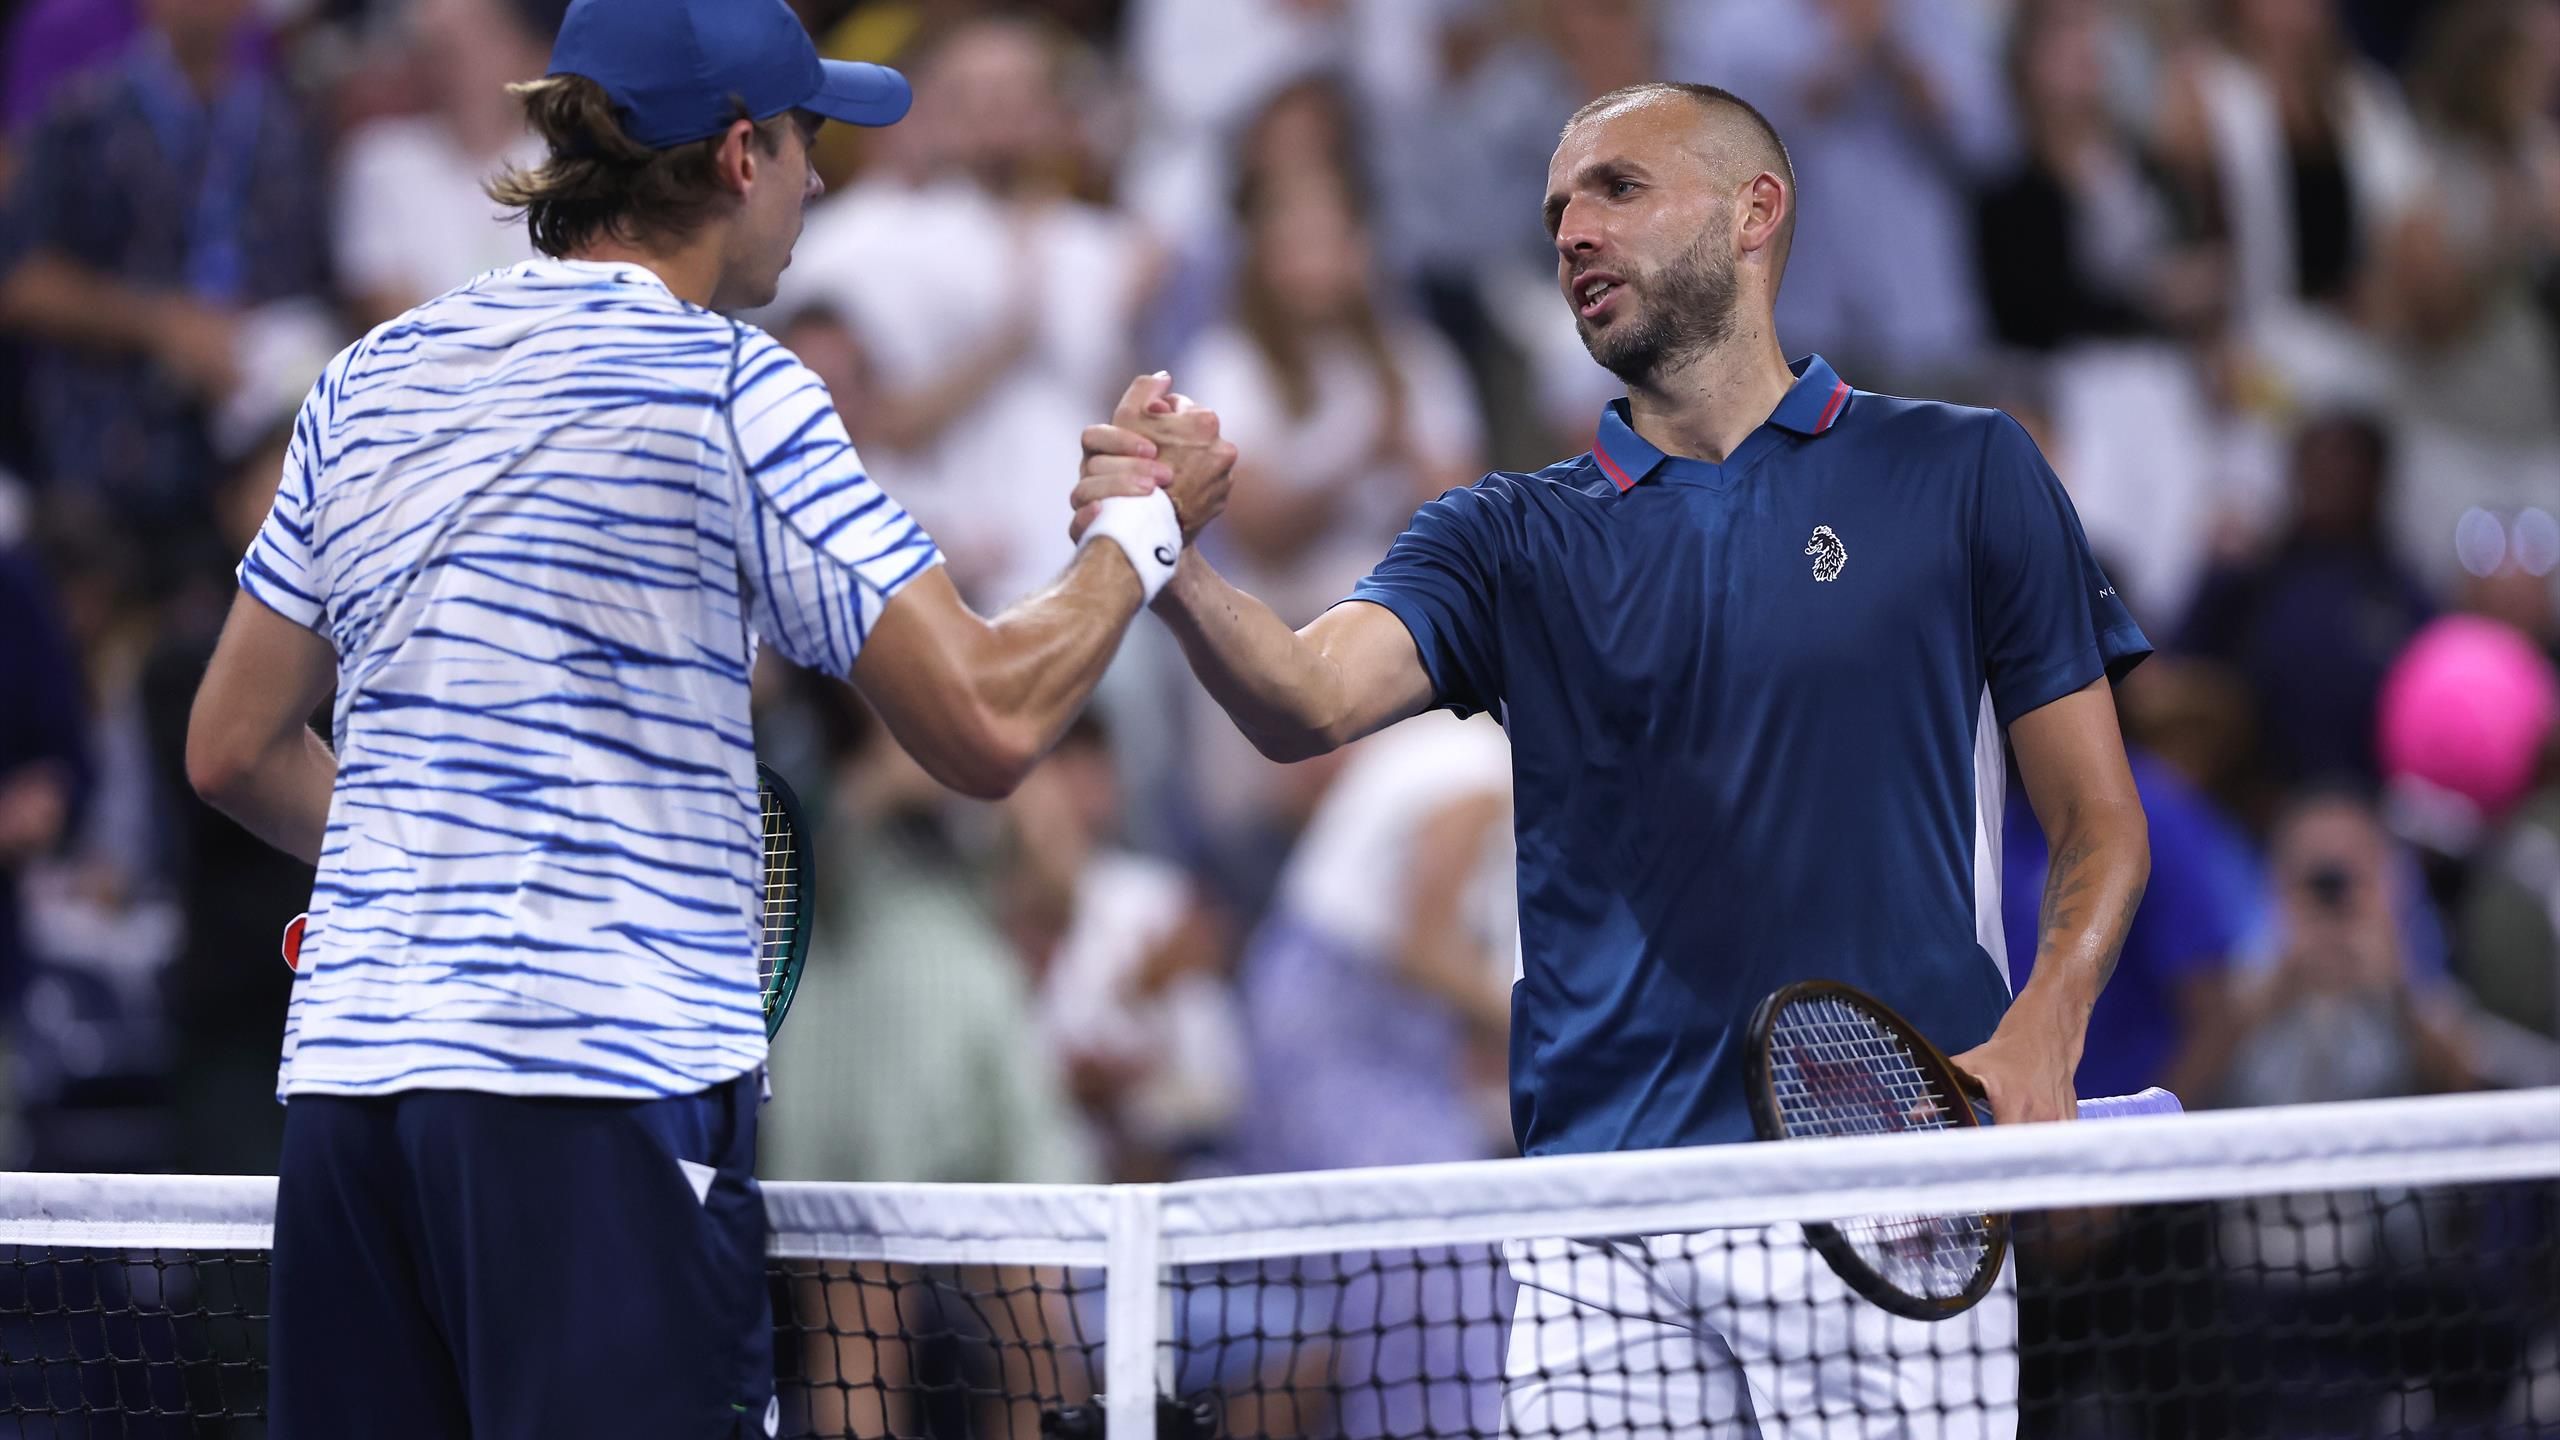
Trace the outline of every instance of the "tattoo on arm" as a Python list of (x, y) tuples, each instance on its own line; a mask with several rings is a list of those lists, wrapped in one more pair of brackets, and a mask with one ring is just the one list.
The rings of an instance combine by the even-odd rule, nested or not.
[(2077, 931), (2082, 924), (2081, 909), (2092, 886), (2091, 878), (2083, 872), (2092, 852), (2086, 842), (2075, 839), (2054, 855), (2050, 863), (2039, 914), (2039, 939), (2049, 949), (2057, 939)]
[(2087, 913), (2103, 879), (2096, 849), (2085, 839), (2073, 838), (2058, 851), (2050, 865), (2039, 915), (2039, 949), (2046, 954), (2094, 951), (2099, 988), (2111, 980), (2123, 943), (2144, 892), (2139, 884), (2125, 894), (2117, 914), (2094, 935), (2089, 930), (2093, 917)]

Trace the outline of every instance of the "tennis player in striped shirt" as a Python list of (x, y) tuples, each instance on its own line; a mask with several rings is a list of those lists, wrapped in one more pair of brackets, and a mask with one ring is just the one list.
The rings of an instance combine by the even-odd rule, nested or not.
[[(484, 276), (379, 328), (333, 361), (300, 413), (273, 513), (239, 569), (242, 591), (198, 697), (188, 747), (193, 783), (257, 834), (319, 867), (278, 1087), (288, 1106), (272, 1278), (272, 1429), (277, 1438), (770, 1435), (776, 1425), (761, 1203), (750, 1175), (764, 1037), (755, 972), (757, 817), (747, 684), (756, 641), (854, 682), (926, 768), (961, 791), (1007, 792), (1080, 710), (1130, 622), (1223, 499), (1232, 450), (1156, 376), (1137, 381), (1122, 408), (1177, 412), (1164, 459), (1172, 502), (1115, 508), (1058, 582), (989, 622), (960, 602), (931, 539), (867, 477), (820, 381), (765, 334), (720, 313), (770, 302), (817, 184), (806, 143), (822, 120), (888, 125), (908, 108), (907, 81), (884, 68), (821, 61), (782, 0), (577, 0), (564, 19), (549, 78), (524, 92), (548, 162), (496, 184), (548, 257)], [(334, 687), (331, 745), (305, 725)]]

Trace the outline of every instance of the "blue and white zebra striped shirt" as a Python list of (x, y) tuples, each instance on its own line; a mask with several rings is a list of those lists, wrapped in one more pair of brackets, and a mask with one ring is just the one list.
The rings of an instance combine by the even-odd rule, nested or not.
[(747, 690), (756, 636), (803, 665), (845, 675), (890, 595), (941, 560), (931, 539), (867, 477), (821, 381), (763, 332), (679, 300), (642, 266), (539, 260), (488, 274), (381, 327), (332, 362), (300, 412), (274, 510), (238, 571), (249, 595), (331, 640), (340, 661), (333, 729), (339, 772), (286, 1034), (280, 1093), (366, 1095), (427, 1087), (591, 1098), (688, 1094), (747, 1072), (766, 1054), (756, 978), (758, 815)]

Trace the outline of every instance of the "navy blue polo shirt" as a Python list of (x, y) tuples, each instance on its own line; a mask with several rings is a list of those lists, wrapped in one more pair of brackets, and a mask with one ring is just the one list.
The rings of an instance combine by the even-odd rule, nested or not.
[(1951, 1053), (1987, 1039), (2009, 1000), (1999, 889), (2006, 725), (2148, 655), (2149, 645), (2094, 560), (2063, 488), (2019, 424), (1997, 412), (1855, 392), (1815, 356), (1772, 416), (1720, 465), (1665, 454), (1635, 433), (1622, 400), (1605, 413), (1593, 451), (1533, 475), (1499, 473), (1428, 503), (1353, 597), (1394, 611), (1411, 631), (1443, 707), (1497, 713), (1513, 745), (1523, 977), (1514, 988), (1511, 1073), (1515, 1134), (1529, 1154), (1648, 1148), (1749, 1138), (1741, 1050), (1753, 1006), (1784, 982), (1833, 977), (1875, 992)]

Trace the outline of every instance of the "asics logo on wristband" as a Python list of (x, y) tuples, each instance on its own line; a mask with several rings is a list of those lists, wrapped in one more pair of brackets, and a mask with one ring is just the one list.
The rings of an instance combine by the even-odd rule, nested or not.
[(1178, 557), (1173, 547), (1159, 544), (1154, 550), (1154, 557), (1159, 564), (1166, 566), (1171, 566), (1177, 563)]

